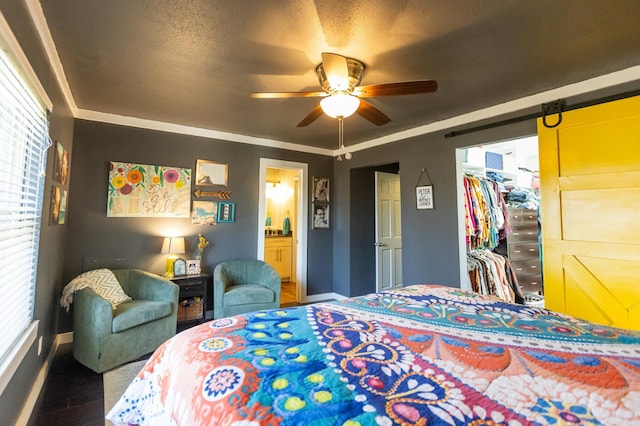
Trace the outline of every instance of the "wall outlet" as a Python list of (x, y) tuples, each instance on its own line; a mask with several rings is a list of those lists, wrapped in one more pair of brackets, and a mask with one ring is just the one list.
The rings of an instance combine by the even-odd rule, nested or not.
[(42, 351), (42, 348), (43, 336), (40, 336), (38, 340), (38, 356), (40, 356)]

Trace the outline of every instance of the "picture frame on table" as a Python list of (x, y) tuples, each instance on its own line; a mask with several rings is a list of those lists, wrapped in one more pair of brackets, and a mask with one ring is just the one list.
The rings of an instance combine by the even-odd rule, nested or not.
[(201, 263), (199, 259), (189, 259), (191, 260), (186, 260), (186, 271), (187, 275), (199, 275), (201, 272)]
[(200, 186), (227, 186), (228, 182), (228, 163), (223, 163), (214, 161), (198, 159), (196, 163), (195, 185)]
[(173, 271), (173, 277), (179, 277), (187, 275), (186, 259), (178, 258), (173, 262), (172, 273)]

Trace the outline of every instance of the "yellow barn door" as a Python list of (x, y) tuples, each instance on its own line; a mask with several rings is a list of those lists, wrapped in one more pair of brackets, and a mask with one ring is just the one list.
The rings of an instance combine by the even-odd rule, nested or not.
[[(545, 303), (547, 308), (601, 324), (640, 330), (640, 96), (563, 113), (562, 125), (551, 129), (547, 128), (538, 120), (541, 187), (541, 202)], [(547, 121), (553, 123), (557, 116), (550, 116)]]

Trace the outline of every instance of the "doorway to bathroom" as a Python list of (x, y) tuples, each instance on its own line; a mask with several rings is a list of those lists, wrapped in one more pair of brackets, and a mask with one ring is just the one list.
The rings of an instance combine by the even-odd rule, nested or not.
[(308, 213), (305, 201), (307, 194), (307, 164), (264, 158), (260, 162), (260, 187), (258, 237), (258, 258), (272, 265), (282, 278), (281, 306), (289, 306), (306, 302), (307, 239)]

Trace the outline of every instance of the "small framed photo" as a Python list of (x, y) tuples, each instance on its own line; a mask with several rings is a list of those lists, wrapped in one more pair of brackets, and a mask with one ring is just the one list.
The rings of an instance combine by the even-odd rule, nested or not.
[(434, 209), (433, 190), (433, 185), (428, 185), (426, 186), (416, 186), (416, 197), (417, 209)]
[(195, 185), (200, 186), (227, 186), (228, 182), (228, 163), (223, 163), (206, 160), (199, 160), (198, 158), (196, 165), (196, 172)]
[(231, 202), (218, 202), (217, 223), (231, 222), (235, 222), (235, 203)]
[(216, 202), (212, 201), (193, 201), (191, 217), (193, 225), (215, 225), (217, 221), (217, 214), (218, 206)]
[(187, 274), (186, 263), (185, 259), (179, 258), (177, 258), (173, 263), (173, 275), (174, 277), (178, 277), (183, 276)]
[(330, 205), (327, 203), (314, 203), (312, 210), (313, 212), (312, 229), (330, 229), (330, 219), (329, 215), (330, 211)]
[(197, 275), (201, 273), (201, 266), (200, 261), (199, 259), (196, 259), (192, 260), (186, 260), (187, 275)]
[(323, 177), (313, 177), (313, 186), (312, 191), (313, 197), (312, 202), (330, 202), (330, 182), (329, 178)]
[(60, 224), (60, 216), (62, 196), (62, 191), (60, 187), (56, 186), (52, 186), (51, 191), (51, 206), (50, 210), (49, 225), (56, 225)]
[(54, 154), (54, 163), (53, 180), (60, 183), (64, 186), (68, 186), (69, 170), (69, 153), (59, 141), (56, 141), (56, 144)]

